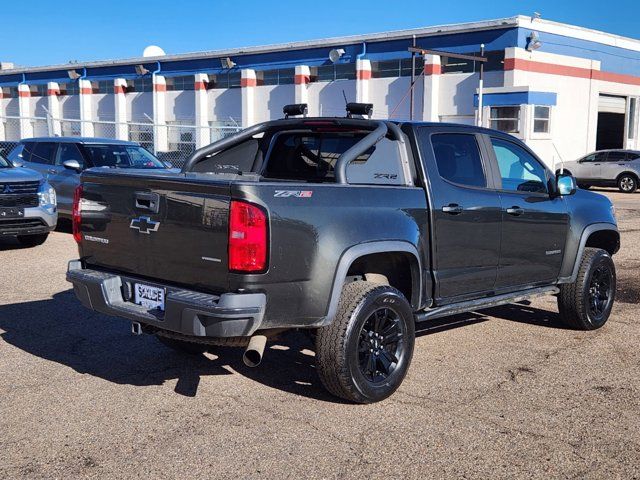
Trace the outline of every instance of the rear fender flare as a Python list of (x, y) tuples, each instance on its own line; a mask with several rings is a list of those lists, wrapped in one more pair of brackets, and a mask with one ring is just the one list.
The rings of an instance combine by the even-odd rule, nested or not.
[(412, 291), (418, 293), (412, 295), (413, 299), (407, 299), (412, 305), (412, 309), (416, 310), (421, 303), (422, 285), (422, 266), (417, 249), (414, 245), (406, 241), (378, 241), (364, 243), (351, 247), (344, 251), (339, 260), (334, 279), (326, 315), (318, 326), (324, 326), (332, 323), (337, 311), (341, 294), (346, 278), (349, 269), (353, 262), (362, 256), (379, 253), (409, 253), (413, 258), (411, 271), (412, 279)]

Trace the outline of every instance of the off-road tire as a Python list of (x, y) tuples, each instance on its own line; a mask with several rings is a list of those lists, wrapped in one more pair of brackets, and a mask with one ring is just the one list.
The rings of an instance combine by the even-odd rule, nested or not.
[[(415, 335), (415, 326), (412, 308), (402, 293), (390, 286), (364, 281), (355, 281), (345, 285), (342, 292), (336, 316), (332, 324), (318, 329), (316, 340), (316, 365), (321, 382), (331, 394), (346, 400), (358, 403), (370, 403), (382, 400), (394, 393), (404, 379), (413, 354)], [(394, 369), (382, 382), (374, 383), (365, 378), (359, 367), (359, 355), (360, 335), (364, 325), (377, 310), (388, 309), (394, 313), (400, 323), (403, 352)]]
[[(593, 330), (601, 327), (608, 321), (615, 298), (616, 282), (615, 266), (609, 253), (602, 249), (594, 248), (585, 248), (575, 283), (560, 285), (560, 292), (558, 296), (558, 306), (561, 320), (565, 325), (578, 330)], [(590, 291), (592, 277), (597, 268), (602, 266), (611, 272), (610, 300), (604, 309), (602, 316), (595, 317), (590, 311)]]
[(33, 247), (38, 246), (44, 244), (48, 237), (48, 232), (43, 234), (31, 235), (21, 235), (17, 236), (17, 239), (20, 244), (25, 247)]
[(633, 193), (637, 190), (638, 186), (638, 179), (634, 175), (628, 174), (622, 174), (618, 179), (618, 186), (619, 190), (623, 193)]

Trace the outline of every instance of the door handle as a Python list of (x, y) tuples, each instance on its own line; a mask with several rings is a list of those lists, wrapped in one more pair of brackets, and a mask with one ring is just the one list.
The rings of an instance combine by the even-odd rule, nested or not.
[(50, 169), (49, 168), (48, 173), (53, 174), (57, 173), (57, 170), (55, 169)]
[(159, 204), (160, 198), (159, 194), (155, 193), (141, 192), (135, 192), (134, 196), (135, 200), (135, 207), (144, 210), (148, 210), (154, 213), (159, 213)]
[(513, 216), (520, 216), (524, 214), (525, 213), (524, 209), (521, 208), (517, 206), (512, 206), (514, 207), (508, 208), (506, 209), (506, 213)]
[(457, 204), (450, 204), (442, 207), (442, 211), (451, 215), (457, 215), (463, 212), (463, 207)]

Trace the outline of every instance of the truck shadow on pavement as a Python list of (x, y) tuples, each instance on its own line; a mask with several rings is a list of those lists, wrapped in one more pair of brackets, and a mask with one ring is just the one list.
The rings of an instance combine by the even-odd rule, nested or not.
[[(161, 344), (150, 335), (137, 336), (131, 335), (129, 322), (91, 312), (80, 305), (71, 289), (57, 294), (50, 299), (0, 306), (0, 336), (4, 342), (38, 357), (67, 366), (79, 373), (91, 375), (119, 384), (139, 386), (163, 385), (167, 381), (177, 379), (175, 393), (189, 397), (196, 396), (201, 377), (239, 374), (272, 388), (302, 396), (330, 402), (340, 402), (324, 390), (315, 371), (313, 345), (309, 337), (299, 332), (291, 332), (281, 339), (271, 343), (264, 356), (263, 364), (253, 370), (242, 363), (242, 349), (214, 347), (213, 354), (191, 356), (175, 352)], [(557, 314), (533, 308), (527, 305), (509, 305), (487, 311), (491, 316), (537, 325), (557, 327)], [(467, 314), (451, 317), (418, 330), (418, 337), (489, 320), (484, 314)]]

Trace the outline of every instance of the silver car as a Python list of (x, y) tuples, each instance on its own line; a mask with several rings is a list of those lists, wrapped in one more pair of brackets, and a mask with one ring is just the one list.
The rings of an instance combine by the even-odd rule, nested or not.
[(587, 155), (575, 161), (564, 163), (565, 173), (569, 173), (576, 178), (581, 188), (588, 188), (592, 186), (617, 186), (622, 193), (634, 193), (640, 184), (640, 151), (626, 150), (601, 150)]
[(16, 237), (20, 244), (27, 246), (35, 246), (44, 243), (49, 233), (56, 227), (57, 219), (56, 192), (44, 179), (40, 173), (29, 169), (16, 167), (0, 155), (0, 237)]

